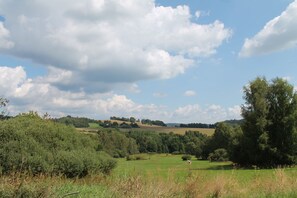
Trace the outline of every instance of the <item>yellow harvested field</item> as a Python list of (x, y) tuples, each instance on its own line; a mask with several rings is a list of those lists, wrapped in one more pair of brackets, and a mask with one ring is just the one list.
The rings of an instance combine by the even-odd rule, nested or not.
[[(186, 131), (198, 131), (209, 136), (211, 136), (214, 132), (215, 129), (203, 128), (185, 128), (173, 127), (169, 127), (151, 126), (143, 125), (139, 128), (136, 128), (131, 130), (140, 131), (154, 131), (159, 132), (168, 133), (172, 132), (176, 134), (185, 134)], [(128, 131), (132, 129), (119, 129), (123, 131)]]
[[(168, 133), (172, 132), (176, 134), (181, 134), (181, 135), (185, 134), (186, 131), (198, 131), (209, 136), (210, 136), (213, 134), (215, 129), (207, 128), (188, 128), (170, 127), (165, 127), (154, 125), (148, 125), (140, 123), (141, 122), (136, 122), (140, 128), (126, 129), (120, 129), (120, 131), (131, 131), (129, 130), (138, 131), (153, 131), (157, 132)], [(85, 132), (95, 132), (99, 129), (101, 128), (81, 128), (78, 130)], [(123, 123), (123, 121), (113, 120), (100, 120), (103, 122), (105, 121), (116, 122), (119, 124)], [(130, 124), (130, 122), (125, 122), (128, 124)]]

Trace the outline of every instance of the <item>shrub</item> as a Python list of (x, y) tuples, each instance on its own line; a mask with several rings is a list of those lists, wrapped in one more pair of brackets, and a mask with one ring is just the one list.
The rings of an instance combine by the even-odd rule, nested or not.
[(116, 165), (116, 161), (103, 152), (98, 151), (98, 140), (92, 136), (92, 138), (84, 134), (79, 133), (72, 127), (46, 120), (41, 119), (37, 114), (33, 113), (19, 115), (15, 118), (0, 122), (0, 165), (2, 173), (7, 174), (15, 171), (20, 172), (28, 172), (34, 174), (44, 173), (47, 174), (61, 174), (70, 177), (81, 177), (93, 172), (109, 173)]
[(135, 160), (147, 160), (148, 158), (148, 156), (143, 154), (138, 154), (134, 155), (130, 155), (126, 156), (126, 160), (128, 161)]
[(219, 162), (224, 161), (228, 161), (229, 159), (228, 153), (226, 149), (220, 148), (218, 150), (217, 148), (214, 152), (209, 154), (208, 159), (208, 160), (212, 162), (215, 161)]
[(135, 156), (131, 155), (127, 155), (126, 158), (127, 161), (135, 160)]
[(191, 155), (184, 155), (181, 157), (183, 161), (190, 160), (191, 160), (192, 156), (191, 158)]

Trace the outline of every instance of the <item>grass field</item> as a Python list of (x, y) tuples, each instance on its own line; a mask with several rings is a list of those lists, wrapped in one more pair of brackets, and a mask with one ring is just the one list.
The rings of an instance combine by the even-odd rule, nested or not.
[(81, 179), (67, 179), (60, 177), (50, 177), (42, 176), (38, 177), (14, 176), (8, 177), (3, 175), (0, 179), (0, 197), (144, 197), (148, 198), (159, 197), (241, 197), (297, 197), (297, 168), (277, 169), (234, 169), (230, 162), (215, 163), (211, 163), (207, 161), (200, 161), (193, 159), (191, 165), (181, 160), (181, 155), (163, 155), (155, 154), (142, 156), (148, 160), (127, 161), (124, 159), (118, 159), (118, 166), (110, 176), (94, 175)]
[[(232, 175), (233, 177), (237, 179), (241, 182), (248, 182), (252, 179), (256, 177), (264, 177), (272, 175), (275, 169), (260, 169), (256, 168), (246, 169), (242, 169), (234, 167), (231, 162), (211, 162), (204, 160), (198, 160), (193, 157), (190, 164), (182, 160), (180, 155), (153, 154), (151, 155), (143, 154), (147, 156), (147, 160), (129, 161), (120, 158), (118, 166), (114, 172), (115, 175), (128, 175), (132, 173), (142, 174), (145, 177), (157, 177), (165, 180), (172, 177), (180, 181), (184, 181), (189, 175), (195, 176), (196, 175), (204, 175), (208, 177), (214, 177), (219, 175), (228, 176)], [(295, 168), (282, 169), (286, 172), (297, 177), (297, 167)]]

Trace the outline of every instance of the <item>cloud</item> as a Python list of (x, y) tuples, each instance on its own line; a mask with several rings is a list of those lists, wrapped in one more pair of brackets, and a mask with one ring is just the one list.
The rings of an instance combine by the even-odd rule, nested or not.
[(0, 50), (3, 49), (8, 49), (13, 47), (14, 45), (14, 43), (9, 40), (10, 34), (10, 32), (6, 29), (1, 21), (0, 22)]
[(154, 93), (153, 92), (153, 96), (157, 98), (164, 98), (168, 95), (166, 93), (158, 92)]
[(177, 108), (174, 112), (172, 117), (177, 119), (174, 121), (183, 122), (194, 122), (209, 123), (213, 123), (226, 120), (233, 119), (241, 119), (241, 110), (240, 106), (237, 105), (233, 107), (228, 108), (224, 108), (219, 105), (212, 104), (204, 108), (197, 104), (193, 104), (195, 105), (188, 105), (181, 107)]
[(5, 25), (0, 21), (0, 44), (6, 48), (5, 53), (18, 57), (29, 59), (48, 68), (50, 75), (47, 82), (62, 90), (83, 90), (90, 93), (101, 92), (106, 92), (121, 84), (134, 84), (139, 81), (154, 79), (168, 79), (184, 73), (186, 69), (195, 63), (197, 58), (212, 55), (223, 42), (231, 36), (232, 31), (224, 26), (219, 20), (209, 24), (199, 24), (192, 21), (189, 6), (165, 7), (156, 5), (154, 0), (129, 0), (125, 1), (111, 0), (87, 0), (83, 1), (61, 0), (44, 1), (40, 0), (31, 1), (27, 0), (0, 0), (0, 12), (5, 18)]
[(296, 47), (297, 43), (297, 0), (296, 0), (288, 6), (285, 11), (281, 13), (281, 15), (276, 17), (267, 23), (263, 29), (252, 38), (246, 39), (242, 48), (239, 54), (242, 57), (250, 57), (248, 56), (267, 54), (272, 52), (279, 51), (291, 48)]
[[(69, 115), (76, 116), (82, 116), (99, 119), (106, 119), (112, 116), (119, 116), (128, 117), (133, 116), (139, 118), (159, 119), (168, 122), (194, 122), (213, 123), (228, 119), (235, 119), (240, 118), (240, 107), (236, 106), (228, 108), (224, 108), (218, 105), (210, 105), (204, 108), (197, 104), (184, 106), (174, 109), (170, 109), (166, 106), (151, 104), (140, 104), (135, 102), (124, 95), (115, 94), (114, 92), (102, 93), (95, 93), (91, 94), (83, 91), (72, 92), (68, 91), (60, 90), (53, 86), (48, 82), (38, 79), (32, 79), (28, 78), (26, 72), (23, 67), (19, 66), (14, 68), (0, 66), (0, 89), (1, 97), (5, 97), (9, 99), (8, 111), (12, 115), (33, 110), (43, 114), (47, 112), (53, 117), (57, 117)], [(54, 80), (60, 76), (51, 76), (46, 79)]]
[(184, 95), (188, 97), (195, 96), (196, 94), (196, 92), (192, 90), (189, 90), (185, 91)]
[[(13, 68), (2, 66), (0, 66), (0, 87), (1, 97), (9, 98), (10, 102), (8, 109), (11, 115), (15, 115), (19, 113), (26, 112), (32, 110), (41, 113), (49, 113), (51, 116), (56, 117), (68, 115), (81, 116), (85, 116), (93, 118), (98, 118), (105, 119), (112, 115), (123, 116), (135, 116), (142, 118), (160, 119), (168, 116), (167, 113), (162, 106), (158, 106), (153, 104), (146, 104), (144, 105), (135, 103), (124, 95), (119, 95), (112, 92), (104, 93), (99, 93), (89, 94), (83, 91), (72, 92), (60, 90), (50, 84), (49, 81), (57, 79), (61, 77), (52, 75), (45, 77), (48, 80), (41, 80), (40, 78), (34, 79), (27, 78), (24, 68), (20, 66)], [(61, 76), (68, 75), (61, 73)]]

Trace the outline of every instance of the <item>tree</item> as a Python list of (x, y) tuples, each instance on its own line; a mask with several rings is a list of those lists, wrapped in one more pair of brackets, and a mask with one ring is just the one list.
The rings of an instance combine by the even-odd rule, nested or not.
[(209, 161), (213, 162), (216, 161), (214, 162), (228, 161), (229, 159), (228, 153), (226, 149), (222, 148), (221, 148), (214, 150), (214, 151), (212, 154), (211, 152), (208, 158)]
[(131, 123), (135, 123), (136, 121), (137, 120), (133, 117), (130, 117), (129, 120)]
[(4, 98), (0, 98), (0, 118), (3, 118), (4, 117), (6, 113), (6, 109), (5, 108), (7, 105), (9, 101), (8, 100)]
[(278, 78), (273, 80), (269, 90), (268, 99), (270, 104), (268, 118), (270, 122), (268, 127), (269, 135), (269, 142), (271, 151), (273, 156), (273, 160), (278, 164), (292, 164), (294, 161), (296, 164), (297, 150), (297, 146), (296, 148), (297, 140), (297, 132), (296, 134), (297, 126), (297, 95), (294, 91), (294, 87), (282, 79)]
[(264, 166), (272, 166), (292, 164), (296, 163), (297, 149), (296, 131), (297, 129), (297, 95), (294, 91), (293, 86), (283, 79), (277, 78), (270, 83), (264, 78), (257, 78), (244, 88), (244, 99), (246, 100), (245, 105), (242, 106), (242, 115), (244, 119), (242, 126), (243, 133), (238, 146), (234, 148), (232, 160), (240, 164), (246, 164)]
[(238, 139), (242, 133), (241, 129), (239, 125), (232, 125), (224, 122), (220, 122), (216, 124), (216, 128), (214, 133), (210, 138), (210, 139), (204, 147), (203, 154), (203, 158), (206, 158), (217, 149), (224, 149), (227, 151), (228, 155), (232, 155), (233, 153), (233, 149), (235, 145), (238, 145)]

